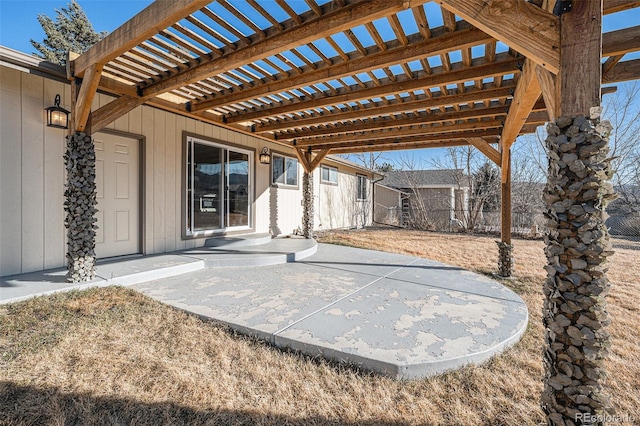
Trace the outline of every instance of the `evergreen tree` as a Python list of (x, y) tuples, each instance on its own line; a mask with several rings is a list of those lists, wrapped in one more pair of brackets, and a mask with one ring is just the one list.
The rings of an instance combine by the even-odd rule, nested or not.
[(72, 0), (67, 6), (55, 11), (57, 16), (55, 21), (47, 15), (39, 14), (37, 18), (47, 36), (41, 43), (31, 39), (31, 43), (39, 53), (35, 53), (34, 55), (50, 62), (65, 65), (68, 51), (80, 53), (84, 52), (97, 42), (106, 36), (107, 32), (97, 33), (88, 19), (84, 11), (76, 1)]

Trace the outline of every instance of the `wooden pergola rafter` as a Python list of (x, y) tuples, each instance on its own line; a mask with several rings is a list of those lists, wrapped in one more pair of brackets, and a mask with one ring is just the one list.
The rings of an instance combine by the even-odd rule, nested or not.
[[(78, 80), (81, 91), (75, 110), (76, 131), (89, 125), (94, 132), (137, 106), (145, 103), (285, 144), (308, 137), (304, 144), (314, 152), (325, 148), (327, 139), (351, 132), (361, 132), (363, 138), (388, 126), (390, 130), (439, 120), (438, 115), (460, 113), (459, 128), (449, 122), (449, 131), (464, 130), (487, 119), (484, 110), (499, 104), (505, 108), (492, 119), (505, 121), (500, 138), (504, 153), (519, 134), (533, 131), (543, 112), (532, 109), (543, 97), (548, 119), (555, 117), (556, 102), (552, 97), (559, 60), (559, 19), (549, 11), (551, 2), (467, 0), (442, 0), (432, 3), (422, 0), (383, 0), (307, 1), (305, 10), (298, 14), (285, 0), (275, 3), (248, 2), (243, 11), (226, 1), (189, 1), (172, 2), (171, 6), (156, 1), (87, 52), (70, 61), (69, 76)], [(624, 61), (624, 54), (640, 50), (640, 26), (603, 35), (604, 83), (624, 81), (640, 75), (639, 60)], [(95, 111), (89, 111), (94, 91), (102, 90), (121, 97)], [(636, 1), (605, 0), (604, 14), (639, 6)], [(383, 34), (377, 20), (384, 21), (392, 32)], [(443, 25), (430, 27), (435, 11)], [(426, 139), (423, 146), (411, 141), (411, 148), (434, 146)], [(380, 144), (380, 151), (389, 148), (389, 144)], [(423, 126), (426, 135), (434, 130)], [(497, 139), (486, 133), (488, 141)]]
[[(503, 194), (505, 198), (503, 240), (507, 241), (510, 148), (518, 135), (533, 132), (538, 125), (559, 116), (562, 108), (560, 71), (563, 67), (561, 20), (562, 6), (571, 3), (548, 0), (318, 0), (265, 2), (250, 0), (239, 6), (226, 0), (180, 0), (171, 3), (156, 1), (82, 55), (69, 57), (68, 75), (79, 89), (73, 111), (73, 130), (95, 132), (140, 105), (146, 104), (246, 133), (271, 142), (304, 149), (304, 155), (420, 148), (471, 144), (502, 168)], [(640, 51), (640, 26), (602, 34), (602, 75), (594, 85), (640, 78), (640, 59), (624, 60), (628, 53)], [(639, 0), (603, 0), (603, 15), (640, 7)], [(92, 112), (90, 106), (97, 89), (117, 96), (116, 100)]]

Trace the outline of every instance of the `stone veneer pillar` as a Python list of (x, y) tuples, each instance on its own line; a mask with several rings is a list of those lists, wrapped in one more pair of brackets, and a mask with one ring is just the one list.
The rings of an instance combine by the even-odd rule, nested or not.
[(67, 282), (85, 282), (94, 279), (96, 274), (95, 267), (96, 258), (95, 251), (96, 221), (95, 216), (96, 210), (96, 158), (94, 145), (91, 136), (80, 132), (76, 132), (67, 137), (66, 151), (64, 157), (67, 175), (64, 208), (66, 213), (65, 226), (67, 230), (67, 259), (68, 263)]
[(498, 275), (505, 278), (512, 277), (513, 273), (514, 266), (513, 249), (513, 245), (502, 241), (496, 241), (499, 249), (498, 270)]
[(609, 335), (606, 328), (609, 322), (605, 299), (610, 287), (606, 274), (606, 257), (612, 254), (606, 223), (605, 205), (616, 197), (610, 181), (612, 171), (608, 154), (608, 134), (611, 128), (607, 121), (600, 123), (598, 111), (590, 117), (561, 118), (547, 126), (548, 136), (546, 142), (549, 160), (548, 179), (544, 194), (549, 230), (545, 237), (548, 275), (544, 287), (543, 321), (545, 328), (544, 364), (545, 368), (545, 385), (542, 395), (542, 407), (549, 419), (549, 424), (558, 425), (591, 424), (584, 421), (585, 414), (605, 416), (609, 409), (609, 402), (602, 389), (604, 378), (603, 363), (609, 343)]
[(313, 193), (313, 178), (312, 174), (305, 171), (303, 175), (303, 218), (302, 222), (303, 228), (303, 236), (308, 239), (313, 238), (313, 229), (314, 225), (313, 220), (314, 216)]

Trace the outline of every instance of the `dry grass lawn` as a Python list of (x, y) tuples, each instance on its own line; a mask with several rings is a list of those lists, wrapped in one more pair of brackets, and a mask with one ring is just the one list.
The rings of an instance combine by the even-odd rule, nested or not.
[[(123, 288), (104, 288), (47, 297), (0, 307), (0, 424), (14, 425), (71, 424), (147, 425), (168, 424), (236, 425), (245, 424), (294, 425), (536, 425), (543, 420), (538, 401), (542, 378), (541, 355), (542, 338), (541, 315), (544, 254), (542, 241), (515, 240), (518, 280), (505, 283), (521, 295), (529, 307), (531, 319), (528, 331), (518, 345), (481, 366), (472, 366), (433, 378), (403, 383), (277, 350)], [(639, 300), (640, 280), (639, 251), (621, 249), (612, 257), (610, 275), (614, 287), (609, 299), (612, 341), (607, 386), (618, 414), (634, 417), (640, 424), (640, 323)], [(492, 237), (449, 235), (398, 230), (367, 230), (324, 234), (323, 241), (422, 256), (484, 273), (494, 272), (497, 259), (497, 248)]]

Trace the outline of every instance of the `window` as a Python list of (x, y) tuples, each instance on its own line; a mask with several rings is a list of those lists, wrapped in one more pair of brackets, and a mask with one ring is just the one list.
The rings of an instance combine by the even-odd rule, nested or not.
[(367, 177), (363, 175), (356, 175), (357, 181), (357, 199), (360, 200), (366, 200), (367, 198)]
[(298, 160), (294, 158), (273, 153), (272, 156), (272, 184), (288, 186), (298, 186)]
[(338, 182), (338, 168), (322, 165), (321, 168), (321, 182), (328, 183), (337, 184)]

